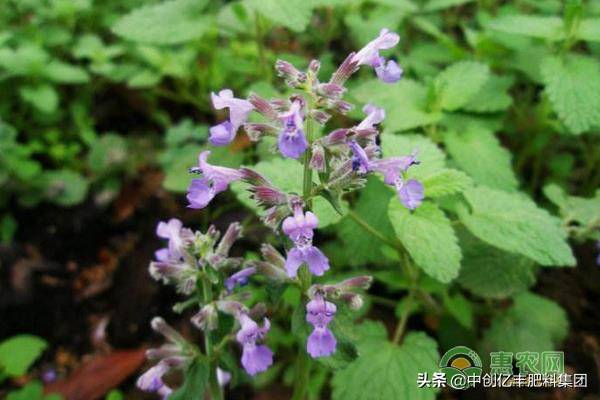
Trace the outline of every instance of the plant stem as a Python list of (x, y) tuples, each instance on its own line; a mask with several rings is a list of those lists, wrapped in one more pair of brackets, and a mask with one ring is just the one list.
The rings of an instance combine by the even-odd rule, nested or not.
[(258, 47), (259, 57), (261, 76), (266, 77), (267, 82), (271, 82), (272, 78), (271, 73), (271, 69), (267, 66), (267, 62), (265, 50), (263, 40), (264, 40), (263, 35), (261, 24), (261, 18), (259, 13), (255, 11), (254, 15), (255, 19), (255, 39)]
[(294, 390), (291, 400), (304, 400), (307, 394), (311, 360), (310, 359), (308, 354), (303, 346), (299, 346), (296, 370), (296, 376), (294, 386)]
[(303, 164), (303, 197), (308, 207), (311, 208), (312, 206), (312, 201), (311, 197), (312, 193), (312, 170), (310, 167), (310, 162), (312, 155), (312, 149), (311, 147), (313, 139), (314, 134), (313, 129), (313, 122), (310, 116), (311, 107), (309, 102), (309, 106), (307, 111), (306, 128), (308, 147), (305, 152), (304, 157)]
[[(209, 362), (209, 386), (210, 396), (212, 400), (223, 400), (223, 395), (222, 390), (218, 382), (216, 374), (217, 361), (212, 359), (213, 352), (211, 338), (209, 333), (205, 330), (204, 335), (205, 354)], [(209, 280), (205, 278), (202, 283), (203, 304), (209, 304), (212, 300), (212, 291)]]
[(395, 344), (399, 344), (403, 335), (405, 331), (408, 318), (409, 317), (414, 300), (415, 290), (412, 288), (408, 295), (406, 304), (395, 330), (392, 342)]
[(401, 244), (388, 238), (383, 234), (363, 220), (355, 211), (349, 209), (348, 214), (354, 221), (366, 231), (386, 244), (391, 247), (397, 249), (402, 249)]

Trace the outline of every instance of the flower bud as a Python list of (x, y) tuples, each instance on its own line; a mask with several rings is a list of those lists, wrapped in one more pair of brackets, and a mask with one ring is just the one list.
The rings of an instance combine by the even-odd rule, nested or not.
[(231, 315), (235, 317), (239, 315), (244, 312), (248, 311), (246, 306), (241, 303), (237, 301), (231, 300), (220, 300), (216, 302), (217, 309), (222, 312)]
[(279, 268), (283, 269), (285, 265), (285, 259), (280, 252), (275, 249), (272, 245), (268, 244), (263, 244), (261, 247), (261, 253), (264, 259), (268, 262)]
[(277, 136), (278, 132), (277, 128), (273, 126), (268, 124), (258, 123), (244, 123), (244, 128), (250, 140), (255, 142), (260, 140), (262, 137), (269, 136)]
[(309, 66), (308, 68), (310, 72), (316, 75), (320, 69), (321, 63), (320, 65), (320, 61), (314, 59), (310, 61)]
[(300, 71), (289, 62), (278, 59), (275, 64), (275, 68), (279, 76), (285, 79), (287, 85), (293, 87), (297, 87), (306, 82), (307, 78), (306, 74)]
[(321, 172), (325, 170), (325, 152), (323, 146), (318, 143), (319, 142), (314, 142), (312, 146), (312, 156), (309, 165), (311, 168)]
[(269, 120), (273, 121), (277, 119), (278, 115), (277, 111), (273, 108), (272, 104), (263, 98), (252, 92), (248, 98), (248, 101), (254, 106), (255, 110), (264, 116)]
[(223, 236), (215, 252), (226, 257), (229, 253), (230, 249), (236, 240), (242, 237), (242, 226), (237, 222), (235, 222), (230, 224), (227, 230)]
[(357, 62), (354, 59), (355, 52), (348, 54), (348, 56), (342, 63), (331, 77), (330, 82), (338, 85), (343, 86), (345, 82), (353, 73), (357, 71), (359, 67)]
[(162, 335), (169, 341), (176, 344), (180, 344), (185, 342), (185, 339), (161, 317), (154, 317), (151, 322), (152, 329)]
[(218, 314), (216, 309), (213, 304), (207, 304), (197, 313), (191, 318), (191, 321), (198, 329), (206, 331), (207, 330), (215, 330), (218, 325)]
[(330, 119), (331, 115), (323, 111), (319, 110), (314, 110), (312, 111), (311, 112), (311, 117), (320, 124), (323, 125)]
[(336, 100), (340, 99), (346, 90), (344, 87), (334, 83), (322, 83), (317, 86), (317, 93), (325, 97)]
[(353, 310), (358, 310), (363, 306), (364, 302), (363, 298), (361, 295), (354, 293), (342, 293), (339, 298), (343, 301), (347, 303), (349, 307)]

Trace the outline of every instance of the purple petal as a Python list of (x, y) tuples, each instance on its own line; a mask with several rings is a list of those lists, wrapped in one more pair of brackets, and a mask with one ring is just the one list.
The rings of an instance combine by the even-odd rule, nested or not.
[(403, 72), (402, 68), (400, 68), (396, 62), (392, 60), (390, 60), (385, 63), (375, 68), (376, 74), (380, 80), (386, 83), (394, 83), (401, 79)]
[(375, 58), (379, 57), (379, 50), (389, 49), (397, 45), (399, 41), (399, 35), (386, 29), (382, 29), (378, 37), (371, 41), (353, 56), (352, 62), (357, 63), (359, 65), (371, 64)]
[(315, 328), (308, 338), (307, 343), (307, 352), (314, 358), (328, 356), (335, 352), (337, 343), (335, 337), (329, 329), (325, 328)]
[(273, 362), (273, 353), (267, 346), (263, 345), (256, 346), (255, 344), (248, 344), (243, 346), (243, 351), (241, 361), (243, 367), (250, 376), (265, 371)]
[(363, 121), (356, 126), (356, 130), (368, 130), (375, 129), (375, 125), (379, 124), (385, 119), (386, 115), (385, 110), (372, 104), (366, 104), (362, 111), (367, 114)]
[(188, 191), (187, 198), (189, 202), (188, 208), (201, 209), (207, 206), (216, 194), (207, 179), (193, 179), (188, 187)]
[(232, 275), (227, 279), (225, 281), (225, 286), (228, 292), (232, 292), (235, 286), (243, 286), (247, 284), (250, 276), (256, 273), (256, 267), (250, 267), (241, 270), (236, 273)]
[(362, 147), (353, 139), (349, 144), (350, 149), (351, 149), (353, 154), (352, 161), (352, 169), (362, 174), (369, 172), (370, 168), (370, 162), (368, 157), (366, 153)]
[(209, 142), (214, 146), (224, 146), (232, 142), (235, 137), (236, 132), (233, 129), (232, 125), (230, 121), (225, 121), (220, 124), (211, 127), (209, 131), (210, 133)]
[(411, 179), (406, 182), (398, 186), (397, 191), (399, 197), (402, 203), (409, 209), (413, 210), (420, 205), (424, 197), (424, 189), (422, 184), (416, 180)]
[(299, 248), (295, 247), (288, 252), (287, 257), (285, 263), (285, 268), (287, 272), (289, 277), (295, 277), (300, 266), (304, 261), (304, 256), (302, 252)]
[(293, 132), (289, 132), (283, 131), (279, 136), (278, 142), (278, 146), (279, 150), (283, 156), (296, 159), (300, 157), (306, 150), (308, 146), (308, 143), (301, 129), (298, 129)]
[(168, 248), (164, 248), (156, 251), (155, 252), (155, 257), (157, 261), (165, 262), (169, 260), (170, 258), (169, 250)]
[(310, 271), (314, 276), (319, 276), (323, 275), (325, 271), (329, 269), (329, 261), (327, 257), (316, 247), (309, 245), (304, 251), (305, 255), (304, 256), (305, 260), (308, 265)]
[(306, 308), (306, 320), (314, 326), (317, 327), (324, 327), (328, 325), (332, 320), (337, 310), (337, 308), (335, 304), (325, 300), (324, 298), (319, 296), (307, 303)]
[(217, 109), (229, 108), (229, 119), (231, 123), (233, 135), (237, 132), (238, 128), (247, 120), (249, 113), (254, 109), (253, 104), (246, 100), (235, 98), (232, 91), (229, 89), (223, 89), (217, 94), (211, 92), (211, 99), (214, 107)]
[(139, 377), (136, 383), (137, 386), (140, 390), (150, 392), (155, 392), (165, 385), (162, 380), (162, 376), (167, 372), (169, 368), (167, 363), (163, 362), (159, 362), (159, 363), (149, 369), (143, 374)]

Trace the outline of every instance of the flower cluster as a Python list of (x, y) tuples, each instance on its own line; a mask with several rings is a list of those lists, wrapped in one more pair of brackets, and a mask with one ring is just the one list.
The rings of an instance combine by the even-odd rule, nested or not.
[[(210, 128), (210, 144), (220, 147), (231, 143), (242, 128), (254, 142), (271, 135), (279, 152), (285, 158), (299, 161), (304, 164), (303, 194), (289, 193), (272, 184), (267, 178), (250, 168), (230, 168), (209, 164), (210, 151), (202, 151), (197, 165), (188, 170), (198, 176), (192, 180), (187, 192), (188, 208), (203, 209), (233, 182), (242, 180), (259, 207), (264, 209), (263, 221), (287, 243), (284, 255), (270, 244), (262, 244), (260, 260), (245, 260), (229, 256), (230, 247), (242, 234), (241, 226), (236, 223), (230, 225), (222, 238), (213, 226), (206, 233), (194, 232), (175, 219), (158, 224), (157, 235), (168, 242), (166, 247), (156, 252), (156, 260), (150, 264), (150, 273), (155, 279), (174, 286), (190, 299), (175, 306), (176, 311), (197, 304), (200, 308), (190, 321), (205, 335), (204, 353), (211, 364), (211, 378), (225, 378), (228, 373), (219, 369), (212, 350), (211, 337), (222, 330), (225, 316), (235, 321), (231, 332), (222, 337), (219, 349), (234, 340), (241, 346), (241, 365), (250, 376), (264, 371), (274, 363), (274, 352), (264, 343), (271, 324), (261, 303), (249, 309), (244, 303), (248, 298), (241, 289), (255, 275), (261, 275), (279, 285), (297, 285), (302, 291), (302, 299), (306, 312), (306, 322), (313, 328), (305, 343), (307, 353), (314, 358), (330, 356), (337, 348), (335, 315), (342, 306), (355, 310), (364, 304), (359, 291), (368, 289), (372, 279), (367, 276), (354, 277), (337, 283), (311, 284), (312, 276), (321, 277), (331, 268), (328, 258), (315, 244), (315, 231), (319, 226), (319, 218), (311, 209), (313, 199), (320, 195), (339, 210), (339, 201), (344, 194), (364, 186), (365, 176), (370, 173), (381, 174), (385, 183), (394, 187), (402, 204), (413, 211), (424, 199), (423, 184), (408, 176), (410, 167), (418, 164), (416, 149), (404, 157), (382, 158), (378, 143), (379, 126), (386, 118), (385, 110), (370, 103), (364, 107), (365, 118), (353, 127), (335, 129), (317, 136), (314, 127), (324, 130), (334, 113), (345, 114), (354, 106), (343, 99), (346, 80), (363, 65), (371, 66), (379, 79), (386, 83), (394, 83), (402, 77), (402, 70), (395, 61), (385, 59), (379, 52), (395, 47), (400, 40), (397, 34), (384, 29), (377, 37), (356, 53), (350, 53), (326, 83), (317, 79), (321, 64), (313, 59), (305, 72), (285, 61), (277, 60), (275, 67), (278, 73), (294, 91), (287, 99), (265, 99), (252, 92), (247, 99), (236, 98), (231, 90), (225, 89), (211, 95), (212, 104), (216, 110), (228, 110), (228, 119)], [(138, 387), (167, 396), (170, 391), (161, 378), (171, 370), (187, 365), (202, 352), (160, 321), (161, 331), (170, 342), (161, 348), (149, 351), (149, 356), (160, 361), (139, 379)], [(258, 113), (260, 122), (247, 122), (252, 111)], [(312, 172), (318, 173), (319, 185), (312, 180)]]

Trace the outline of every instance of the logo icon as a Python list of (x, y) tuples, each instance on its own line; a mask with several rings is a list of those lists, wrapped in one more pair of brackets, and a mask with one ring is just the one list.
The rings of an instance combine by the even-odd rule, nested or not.
[(482, 363), (478, 354), (471, 349), (465, 346), (456, 346), (446, 352), (443, 356), (439, 363), (440, 371), (445, 374), (447, 382), (451, 388), (463, 390), (473, 386), (476, 380), (475, 377), (480, 377), (482, 373)]

